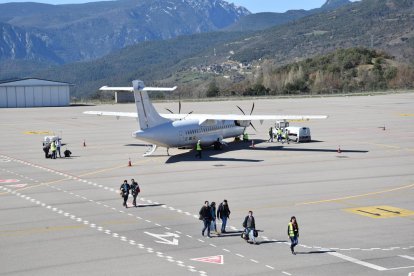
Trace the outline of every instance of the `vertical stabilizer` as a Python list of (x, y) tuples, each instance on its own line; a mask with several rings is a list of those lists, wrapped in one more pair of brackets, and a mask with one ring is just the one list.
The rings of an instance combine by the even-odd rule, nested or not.
[(142, 130), (156, 126), (171, 121), (163, 117), (157, 112), (150, 100), (147, 91), (172, 91), (177, 87), (171, 88), (165, 88), (145, 87), (143, 82), (139, 80), (135, 80), (131, 83), (133, 83), (133, 87), (135, 102), (137, 110), (139, 121), (140, 129)]
[(133, 92), (139, 120), (140, 128), (142, 130), (149, 128), (154, 127), (167, 122), (170, 122), (170, 120), (161, 116), (155, 109), (150, 100), (147, 91), (173, 91), (178, 87), (167, 88), (149, 87), (145, 87), (143, 81), (137, 80), (132, 81), (133, 87), (112, 87), (104, 86), (99, 89), (105, 91), (126, 91)]

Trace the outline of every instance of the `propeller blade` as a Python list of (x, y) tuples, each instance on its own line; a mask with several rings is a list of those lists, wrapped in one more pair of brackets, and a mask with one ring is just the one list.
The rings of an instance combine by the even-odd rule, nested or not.
[(238, 106), (236, 107), (244, 114), (242, 115), (246, 115), (244, 111)]
[(252, 115), (255, 105), (253, 101), (253, 103), (252, 108), (250, 114), (251, 115)]
[(164, 108), (172, 114), (174, 114), (170, 109), (166, 108)]
[(250, 125), (257, 133), (257, 130), (251, 122), (250, 121)]

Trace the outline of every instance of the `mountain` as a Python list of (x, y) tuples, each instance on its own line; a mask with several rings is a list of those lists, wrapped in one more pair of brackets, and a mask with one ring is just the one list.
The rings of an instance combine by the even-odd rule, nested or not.
[(56, 55), (50, 52), (50, 48), (47, 42), (42, 35), (42, 34), (34, 32), (27, 31), (21, 28), (13, 26), (9, 24), (3, 23), (0, 22), (0, 37), (3, 39), (0, 39), (0, 57), (9, 57), (10, 59), (21, 60), (32, 60), (36, 61), (49, 60), (53, 60), (57, 62), (62, 61)]
[(248, 15), (241, 18), (236, 22), (225, 29), (231, 31), (263, 30), (272, 27), (285, 24), (304, 17), (323, 12), (334, 10), (346, 5), (353, 3), (348, 0), (328, 0), (319, 8), (308, 10), (290, 10), (284, 13), (279, 13), (265, 12), (253, 14)]
[[(208, 84), (212, 78), (219, 78), (220, 82), (232, 84), (232, 78), (224, 78), (224, 74), (218, 74), (192, 70), (191, 67), (213, 66), (228, 62), (240, 63), (245, 62), (260, 67), (266, 62), (268, 70), (255, 75), (253, 71), (248, 74), (236, 76), (243, 85), (237, 89), (243, 89), (251, 83), (261, 83), (260, 75), (264, 78), (279, 67), (297, 61), (306, 60), (314, 56), (327, 54), (342, 48), (365, 47), (387, 52), (393, 61), (399, 63), (414, 64), (414, 16), (414, 4), (412, 0), (362, 0), (342, 7), (336, 10), (311, 15), (286, 24), (261, 31), (249, 32), (216, 32), (186, 36), (164, 41), (147, 42), (128, 47), (103, 58), (94, 61), (70, 64), (45, 71), (39, 71), (31, 76), (52, 79), (74, 83), (74, 95), (78, 97), (87, 97), (94, 93), (98, 87), (106, 84), (117, 85), (128, 85), (132, 79), (142, 78), (149, 86), (151, 82), (167, 79), (173, 84), (178, 84), (180, 88), (186, 85), (191, 86), (190, 93), (203, 93), (195, 88), (197, 83)], [(330, 65), (328, 59), (326, 66)]]
[(414, 61), (412, 47), (414, 39), (414, 33), (412, 29), (414, 25), (414, 2), (410, 0), (364, 0), (347, 5), (335, 10), (308, 16), (287, 24), (264, 30), (240, 41), (234, 42), (237, 47), (230, 45), (225, 45), (216, 51), (223, 52), (234, 51), (232, 59), (245, 62), (268, 58), (282, 64), (297, 59), (303, 59), (317, 55), (331, 52), (339, 48), (362, 47), (371, 47), (389, 52), (399, 60), (410, 63)]
[[(38, 48), (32, 50), (25, 40), (15, 40), (13, 46), (9, 46), (4, 52), (0, 52), (0, 60), (23, 58), (29, 60), (47, 60), (51, 63), (59, 64), (72, 62), (89, 60), (101, 57), (115, 50), (144, 41), (170, 39), (178, 36), (219, 30), (226, 27), (246, 15), (251, 13), (247, 10), (221, 0), (120, 0), (64, 5), (52, 5), (36, 3), (14, 3), (0, 4), (0, 21), (13, 27), (21, 33), (25, 33), (35, 41), (36, 36), (40, 42), (36, 41)], [(11, 53), (14, 48), (29, 53), (46, 49), (49, 55), (39, 57), (34, 54), (24, 56)], [(0, 45), (9, 44), (3, 35), (0, 40)], [(7, 31), (6, 37), (12, 36), (11, 31), (1, 28), (4, 35)], [(43, 45), (38, 44), (42, 41)]]
[(347, 0), (327, 0), (321, 7), (320, 9), (323, 10), (328, 11), (338, 9), (338, 8), (346, 5), (351, 3), (351, 1)]

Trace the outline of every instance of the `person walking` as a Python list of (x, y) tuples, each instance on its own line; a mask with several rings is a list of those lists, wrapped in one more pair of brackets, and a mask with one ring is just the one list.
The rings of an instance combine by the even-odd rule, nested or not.
[(59, 153), (59, 158), (61, 158), (61, 140), (59, 137), (55, 142), (56, 147), (57, 151), (58, 155)]
[(199, 157), (200, 160), (202, 157), (202, 153), (201, 140), (198, 140), (197, 144), (196, 145), (196, 152), (197, 152), (195, 156), (195, 157)]
[(288, 235), (291, 241), (291, 246), (290, 246), (292, 254), (296, 255), (296, 252), (294, 251), (294, 247), (298, 244), (299, 230), (298, 224), (296, 220), (295, 216), (292, 216), (288, 225)]
[(246, 216), (244, 221), (243, 224), (244, 229), (245, 227), (245, 232), (246, 234), (252, 242), (253, 244), (257, 244), (256, 237), (256, 232), (257, 234), (255, 223), (255, 218), (253, 217), (253, 213), (254, 212), (250, 211), (248, 212), (248, 216)]
[(213, 229), (218, 236), (220, 234), (217, 232), (216, 217), (217, 219), (216, 212), (216, 204), (217, 203), (213, 202), (210, 205), (211, 216), (212, 218), (211, 223), (210, 225), (212, 231)]
[(282, 134), (283, 132), (281, 128), (278, 128), (277, 131), (277, 142), (282, 142), (283, 144), (282, 138)]
[(285, 128), (285, 131), (283, 135), (285, 140), (286, 140), (287, 144), (289, 144), (289, 134), (288, 129)]
[(136, 183), (134, 179), (131, 179), (130, 190), (131, 188), (131, 193), (133, 197), (133, 203), (134, 207), (137, 207), (136, 203), (136, 199), (138, 195), (140, 192), (140, 188), (137, 182)]
[(56, 149), (57, 151), (56, 145), (54, 141), (51, 141), (50, 145), (51, 153), (52, 156), (51, 157), (52, 159), (56, 159)]
[(207, 228), (207, 235), (210, 239), (211, 238), (210, 231), (210, 226), (212, 218), (211, 211), (211, 209), (208, 201), (205, 201), (205, 203), (199, 212), (200, 218), (203, 222), (202, 236), (204, 236), (205, 231)]
[(224, 201), (221, 203), (220, 204), (217, 211), (217, 218), (222, 220), (221, 231), (221, 233), (226, 233), (226, 227), (227, 221), (229, 218), (231, 212), (229, 208), (228, 202), (225, 198)]
[(120, 193), (123, 198), (124, 201), (123, 204), (124, 207), (128, 208), (127, 203), (129, 193), (130, 189), (130, 185), (128, 184), (127, 180), (124, 180), (123, 184), (121, 184), (120, 189)]
[(268, 142), (273, 142), (274, 140), (273, 127), (270, 127), (269, 132), (269, 138)]

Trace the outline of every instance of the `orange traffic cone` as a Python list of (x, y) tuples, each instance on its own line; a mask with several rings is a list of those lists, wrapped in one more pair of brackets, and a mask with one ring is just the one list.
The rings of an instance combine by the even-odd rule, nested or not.
[(83, 143), (83, 147), (86, 147), (86, 143), (84, 139)]
[(129, 157), (128, 166), (131, 167), (132, 165), (130, 158)]
[(341, 153), (341, 149), (339, 145), (338, 148), (337, 152), (340, 153)]

